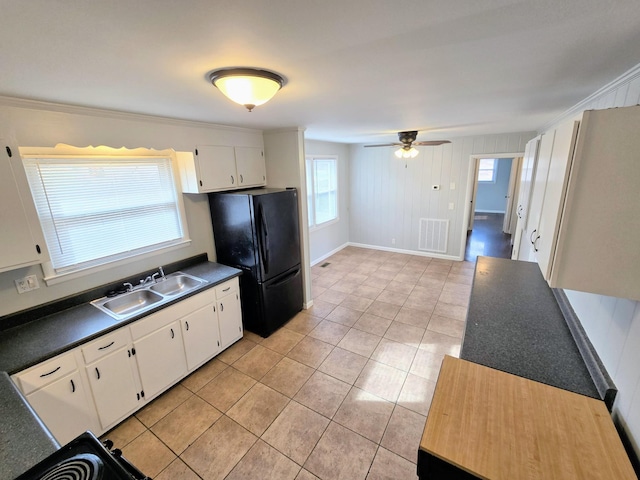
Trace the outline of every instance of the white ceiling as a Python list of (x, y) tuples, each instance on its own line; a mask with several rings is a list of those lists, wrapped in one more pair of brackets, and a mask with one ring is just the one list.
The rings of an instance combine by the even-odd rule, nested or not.
[[(537, 130), (604, 85), (640, 62), (640, 4), (639, 0), (180, 0), (0, 0), (0, 95), (264, 129), (297, 126), (306, 127), (306, 138), (352, 143), (396, 141), (397, 130), (421, 130), (418, 141), (467, 135)], [(228, 100), (205, 79), (208, 71), (228, 66), (251, 66), (275, 70), (289, 81), (272, 101), (250, 112)]]

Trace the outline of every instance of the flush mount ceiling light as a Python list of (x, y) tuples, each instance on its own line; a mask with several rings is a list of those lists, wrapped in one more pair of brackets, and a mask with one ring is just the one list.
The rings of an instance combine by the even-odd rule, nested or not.
[(228, 68), (214, 71), (209, 74), (209, 80), (226, 96), (233, 101), (246, 107), (251, 112), (254, 107), (264, 104), (272, 98), (285, 83), (284, 78), (277, 74), (266, 70), (251, 68)]

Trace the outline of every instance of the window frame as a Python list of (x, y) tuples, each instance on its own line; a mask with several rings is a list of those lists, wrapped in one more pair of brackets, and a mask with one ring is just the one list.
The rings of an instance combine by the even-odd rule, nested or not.
[[(482, 158), (478, 159), (478, 183), (484, 183), (482, 184), (492, 183), (496, 183), (497, 175), (498, 163), (498, 159), (490, 157), (491, 158)], [(490, 180), (481, 179), (481, 171), (491, 171), (492, 177)], [(488, 161), (492, 161), (492, 168), (482, 168), (482, 161)]]
[[(340, 212), (339, 208), (340, 202), (339, 182), (338, 159), (338, 155), (315, 155), (311, 154), (305, 156), (305, 179), (307, 186), (307, 199), (308, 205), (307, 209), (308, 217), (308, 225), (309, 231), (314, 231), (336, 223), (340, 220)], [(320, 223), (316, 222), (317, 213), (316, 208), (315, 175), (314, 163), (317, 161), (325, 161), (328, 160), (333, 161), (335, 169), (335, 218), (330, 219)], [(309, 179), (309, 175), (313, 176), (310, 183)], [(309, 185), (311, 185), (311, 191), (309, 191)]]
[[(125, 148), (117, 149), (106, 147), (96, 147), (78, 148), (62, 145), (55, 148), (30, 148), (21, 147), (20, 152), (23, 162), (39, 158), (72, 160), (76, 158), (116, 159), (120, 158), (129, 160), (138, 158), (147, 161), (155, 159), (169, 160), (171, 180), (173, 185), (176, 211), (182, 234), (180, 238), (160, 243), (155, 246), (151, 244), (131, 250), (101, 257), (96, 257), (81, 264), (76, 268), (65, 267), (55, 270), (51, 258), (41, 264), (46, 285), (52, 285), (79, 278), (102, 271), (130, 264), (132, 260), (137, 261), (163, 254), (187, 246), (191, 244), (180, 182), (180, 176), (177, 159), (174, 151), (169, 149), (160, 151), (151, 149), (142, 148), (130, 150)], [(38, 219), (43, 230), (46, 229), (38, 213)], [(51, 255), (52, 247), (47, 242), (47, 246)]]

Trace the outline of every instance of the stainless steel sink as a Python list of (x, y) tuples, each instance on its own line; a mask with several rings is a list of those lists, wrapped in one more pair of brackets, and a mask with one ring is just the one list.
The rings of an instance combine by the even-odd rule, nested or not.
[(159, 293), (166, 296), (173, 296), (182, 293), (186, 293), (204, 283), (204, 281), (195, 277), (179, 272), (166, 276), (164, 280), (160, 280), (156, 283), (150, 286), (149, 290)]
[[(149, 285), (142, 283), (131, 291), (112, 298), (104, 297), (90, 302), (94, 306), (118, 320), (124, 320), (180, 297), (208, 282), (207, 281), (181, 272), (175, 272)], [(147, 281), (152, 280), (149, 276)]]

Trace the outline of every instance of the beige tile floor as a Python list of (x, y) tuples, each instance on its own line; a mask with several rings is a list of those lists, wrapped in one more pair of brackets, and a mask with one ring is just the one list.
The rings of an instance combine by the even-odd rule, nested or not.
[(380, 479), (416, 479), (417, 450), (443, 355), (458, 355), (463, 331), (474, 264), (348, 247), (326, 260), (329, 265), (312, 267), (314, 306), (298, 315), (266, 340), (246, 331), (245, 337), (106, 435), (124, 451), (124, 455), (148, 475), (158, 480), (181, 479)]

